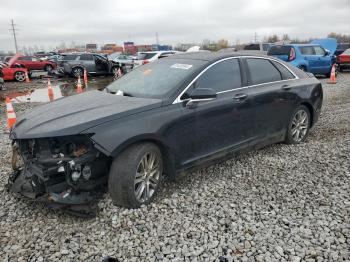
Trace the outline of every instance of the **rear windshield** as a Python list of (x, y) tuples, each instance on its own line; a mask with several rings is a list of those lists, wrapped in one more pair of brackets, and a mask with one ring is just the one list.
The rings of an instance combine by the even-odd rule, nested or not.
[(151, 59), (153, 57), (158, 53), (140, 53), (138, 57), (139, 60)]
[(177, 59), (162, 59), (152, 63), (150, 63), (139, 67), (125, 75), (108, 86), (107, 90), (113, 93), (118, 93), (118, 91), (122, 91), (127, 96), (150, 98), (169, 98), (181, 85), (184, 81), (200, 68), (207, 63), (207, 61), (199, 60)]
[(287, 55), (289, 56), (291, 48), (293, 47), (290, 46), (272, 46), (269, 50), (267, 54), (270, 55)]
[(251, 44), (246, 46), (245, 45), (244, 50), (260, 50), (260, 45), (258, 44)]

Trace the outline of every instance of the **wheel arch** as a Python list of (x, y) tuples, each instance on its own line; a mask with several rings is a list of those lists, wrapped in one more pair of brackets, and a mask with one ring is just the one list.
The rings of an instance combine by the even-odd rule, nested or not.
[(300, 104), (304, 106), (309, 110), (310, 116), (310, 129), (314, 124), (314, 109), (312, 105), (311, 104), (311, 103), (305, 101)]
[(162, 154), (164, 165), (164, 172), (168, 177), (173, 178), (174, 178), (176, 172), (175, 171), (175, 157), (173, 153), (171, 151), (169, 146), (160, 138), (156, 136), (152, 135), (141, 135), (136, 137), (135, 137), (128, 140), (119, 145), (118, 147), (114, 149), (110, 156), (114, 158), (127, 149), (136, 144), (145, 143), (152, 143), (156, 145), (160, 150)]

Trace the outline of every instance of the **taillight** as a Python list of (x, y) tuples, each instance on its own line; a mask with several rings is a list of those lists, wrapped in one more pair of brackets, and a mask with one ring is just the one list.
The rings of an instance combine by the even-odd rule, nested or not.
[(296, 57), (294, 48), (291, 48), (290, 50), (289, 61), (291, 61), (295, 59), (295, 57)]
[(147, 60), (143, 60), (142, 63), (142, 65), (149, 63), (149, 61)]

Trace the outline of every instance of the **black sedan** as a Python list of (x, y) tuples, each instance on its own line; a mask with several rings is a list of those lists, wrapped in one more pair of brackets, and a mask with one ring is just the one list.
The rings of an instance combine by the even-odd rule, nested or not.
[(323, 93), (321, 83), (313, 76), (272, 57), (240, 53), (189, 53), (180, 54), (141, 66), (108, 86), (104, 91), (93, 91), (69, 97), (41, 106), (21, 116), (10, 134), (14, 147), (13, 173), (10, 178), (12, 190), (32, 199), (46, 201), (61, 207), (75, 207), (88, 204), (94, 197), (94, 192), (108, 183), (109, 192), (114, 204), (127, 207), (138, 207), (151, 201), (158, 191), (163, 175), (173, 178), (181, 171), (212, 159), (226, 157), (250, 149), (255, 149), (274, 143), (283, 142), (295, 144), (305, 141), (310, 130), (318, 120), (322, 104)]

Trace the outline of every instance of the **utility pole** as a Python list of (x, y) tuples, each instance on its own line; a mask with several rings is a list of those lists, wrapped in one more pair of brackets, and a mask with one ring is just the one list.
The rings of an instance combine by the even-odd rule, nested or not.
[(11, 20), (11, 25), (10, 23), (11, 28), (8, 30), (12, 31), (14, 39), (15, 45), (15, 49), (17, 54), (18, 52), (18, 48), (16, 34), (16, 30), (19, 30), (15, 28), (16, 24), (15, 25), (12, 18)]
[(258, 36), (256, 32), (254, 34), (254, 42), (257, 43)]
[(156, 44), (159, 45), (159, 41), (158, 32), (156, 32)]

